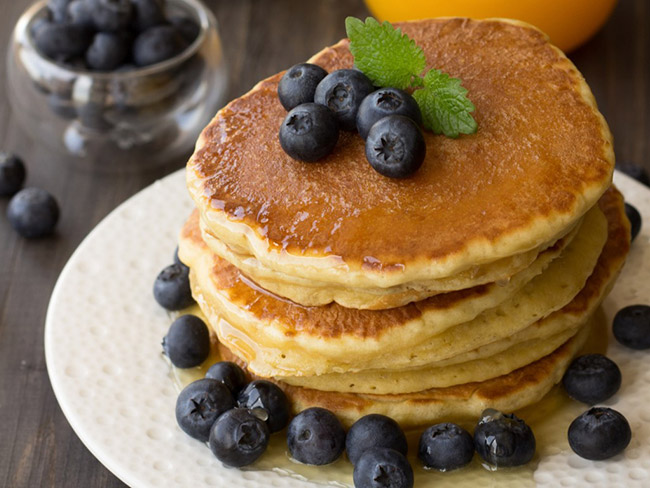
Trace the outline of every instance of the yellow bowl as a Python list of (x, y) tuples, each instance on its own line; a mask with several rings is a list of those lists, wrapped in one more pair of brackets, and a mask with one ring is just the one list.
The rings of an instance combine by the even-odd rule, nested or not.
[(479, 19), (483, 18), (498, 17), (518, 19), (533, 24), (549, 35), (552, 42), (565, 51), (570, 51), (588, 40), (605, 22), (613, 10), (617, 0), (439, 0), (365, 0), (375, 18), (393, 22), (413, 19), (439, 17), (469, 17)]

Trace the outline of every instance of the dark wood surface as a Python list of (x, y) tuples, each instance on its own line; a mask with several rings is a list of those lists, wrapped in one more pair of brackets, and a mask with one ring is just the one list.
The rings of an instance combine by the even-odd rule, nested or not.
[[(23, 240), (13, 232), (5, 218), (7, 200), (0, 200), (0, 487), (110, 487), (125, 486), (93, 457), (71, 429), (57, 404), (48, 379), (43, 350), (43, 327), (48, 301), (57, 277), (70, 255), (91, 229), (118, 204), (155, 180), (182, 166), (184, 161), (180, 160), (173, 166), (141, 174), (109, 175), (83, 172), (70, 168), (61, 157), (51, 154), (17, 126), (7, 103), (4, 58), (0, 78), (0, 149), (16, 152), (24, 158), (29, 168), (28, 184), (45, 188), (57, 197), (63, 213), (55, 237), (34, 241)], [(226, 55), (230, 68), (229, 99), (244, 93), (260, 79), (305, 59), (325, 45), (333, 43), (344, 35), (344, 18), (348, 15), (364, 16), (368, 13), (361, 0), (214, 0), (208, 2), (219, 20)], [(650, 5), (644, 0), (621, 0), (609, 22), (597, 36), (570, 56), (587, 79), (615, 137), (617, 160), (635, 162), (650, 170)], [(14, 23), (31, 0), (0, 0), (0, 46), (6, 46)]]

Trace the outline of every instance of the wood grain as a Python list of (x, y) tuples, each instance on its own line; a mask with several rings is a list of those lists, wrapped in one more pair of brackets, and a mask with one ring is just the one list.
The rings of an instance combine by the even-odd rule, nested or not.
[[(22, 240), (12, 231), (4, 217), (7, 200), (0, 201), (0, 487), (118, 487), (125, 486), (93, 457), (70, 428), (59, 408), (50, 386), (46, 370), (43, 347), (43, 327), (48, 300), (59, 273), (76, 246), (99, 221), (122, 201), (165, 174), (183, 165), (183, 159), (172, 166), (140, 174), (110, 175), (78, 171), (66, 165), (63, 157), (52, 154), (17, 126), (8, 104), (4, 64), (0, 78), (0, 148), (20, 154), (29, 166), (28, 185), (47, 188), (61, 204), (62, 216), (56, 236), (36, 241)], [(364, 16), (368, 13), (361, 0), (213, 0), (207, 2), (218, 18), (230, 72), (229, 99), (242, 94), (262, 78), (307, 58), (313, 53), (344, 36), (344, 19), (347, 15)], [(621, 0), (608, 24), (597, 36), (571, 56), (592, 87), (597, 100), (614, 133), (617, 157), (621, 160), (633, 161), (650, 169), (649, 135), (650, 131), (650, 35), (647, 23), (650, 7), (645, 0)], [(26, 0), (0, 1), (0, 46), (7, 46), (11, 30), (20, 14), (30, 2)]]

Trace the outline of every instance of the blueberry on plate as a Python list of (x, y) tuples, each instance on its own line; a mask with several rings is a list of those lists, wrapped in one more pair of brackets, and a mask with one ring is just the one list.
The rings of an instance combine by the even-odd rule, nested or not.
[(510, 467), (523, 465), (530, 461), (534, 455), (536, 447), (535, 437), (529, 426), (522, 420), (513, 414), (505, 414), (493, 409), (485, 409), (474, 431), (474, 445), (477, 452), (483, 460), (496, 467)]
[(641, 350), (650, 348), (650, 306), (646, 305), (633, 305), (622, 308), (615, 316), (613, 322), (613, 333), (618, 342), (629, 348)]
[(210, 354), (210, 336), (208, 328), (201, 318), (188, 314), (179, 317), (172, 323), (162, 343), (164, 352), (169, 358), (173, 365), (179, 368), (189, 368), (197, 366), (204, 362)]
[(169, 59), (181, 53), (187, 46), (187, 42), (177, 31), (173, 26), (167, 25), (160, 25), (148, 29), (140, 34), (135, 40), (133, 46), (133, 59), (136, 66), (142, 67), (158, 63)]
[(304, 464), (315, 465), (325, 465), (334, 462), (342, 453), (345, 447), (345, 431), (337, 417), (331, 411), (318, 407), (313, 407), (302, 411), (291, 420), (287, 432), (287, 444), (289, 452), (292, 458)]
[(645, 169), (641, 166), (635, 163), (628, 161), (618, 161), (615, 168), (636, 180), (645, 185), (650, 187), (650, 177)]
[(209, 438), (209, 446), (215, 457), (228, 466), (237, 467), (249, 465), (258, 459), (264, 452), (268, 445), (270, 434), (268, 426), (248, 409), (240, 408), (235, 408), (226, 412), (218, 418), (212, 427)]
[(251, 409), (263, 409), (266, 413), (267, 418), (266, 422), (268, 425), (271, 433), (280, 431), (288, 424), (290, 412), (290, 404), (285, 394), (277, 385), (266, 380), (255, 380), (247, 385), (239, 394), (237, 400), (240, 407)]
[(631, 231), (631, 241), (634, 241), (641, 229), (642, 223), (641, 215), (636, 207), (626, 202), (625, 205), (625, 212), (628, 219), (630, 223)]
[(387, 448), (377, 447), (365, 451), (354, 466), (353, 479), (355, 488), (409, 488), (413, 487), (414, 481), (414, 476), (412, 468), (404, 455), (397, 451)]
[(413, 97), (404, 91), (396, 88), (382, 88), (375, 91), (364, 98), (357, 113), (356, 124), (358, 131), (362, 138), (366, 138), (372, 126), (381, 119), (389, 115), (402, 115), (411, 119), (419, 125), (422, 121), (421, 111), (417, 103)]
[(372, 126), (366, 139), (365, 150), (366, 157), (371, 166), (382, 175), (393, 178), (405, 178), (416, 172), (423, 163), (426, 152), (426, 147), (423, 135), (418, 125), (410, 118), (400, 115), (391, 115), (381, 119)]
[(301, 104), (314, 102), (314, 96), (317, 86), (324, 77), (327, 76), (327, 71), (317, 65), (309, 63), (301, 63), (293, 66), (284, 74), (279, 83), (278, 88), (278, 93), (279, 99), (284, 108), (288, 111)]
[(163, 0), (131, 0), (134, 12), (133, 15), (133, 22), (137, 32), (142, 32), (152, 27), (166, 23)]
[(570, 424), (568, 432), (568, 439), (571, 449), (581, 457), (592, 460), (603, 460), (614, 456), (625, 450), (631, 439), (631, 431), (629, 423), (624, 416), (617, 411), (606, 407), (594, 407), (580, 415)]
[(466, 465), (472, 460), (474, 452), (474, 442), (471, 435), (463, 428), (453, 423), (441, 423), (429, 427), (422, 433), (419, 443), (418, 456), (425, 467), (442, 471), (448, 471), (460, 468)]
[(352, 425), (347, 434), (346, 441), (346, 451), (350, 462), (354, 465), (365, 451), (373, 447), (384, 447), (393, 449), (405, 455), (407, 454), (407, 441), (404, 433), (396, 421), (386, 416), (378, 414), (369, 414), (359, 419)]
[(182, 265), (172, 264), (163, 269), (155, 279), (153, 290), (154, 297), (161, 306), (168, 310), (179, 310), (188, 307), (194, 303), (190, 288), (189, 277), (189, 268)]
[(38, 50), (48, 57), (55, 60), (64, 60), (83, 55), (91, 41), (91, 36), (86, 29), (77, 25), (46, 22), (41, 25), (34, 33), (34, 41)]
[(178, 425), (188, 435), (198, 440), (205, 442), (209, 440), (211, 427), (221, 415), (235, 407), (235, 402), (230, 391), (219, 381), (204, 378), (191, 383), (182, 390), (177, 399), (175, 412)]
[(317, 86), (314, 96), (314, 102), (325, 106), (331, 109), (335, 114), (339, 122), (341, 129), (349, 131), (356, 131), (356, 119), (358, 110), (364, 98), (375, 89), (371, 81), (360, 71), (353, 69), (341, 69), (328, 74)]
[(338, 141), (339, 133), (338, 123), (333, 112), (324, 106), (313, 103), (306, 103), (296, 107), (289, 112), (282, 123), (279, 134), (280, 143), (284, 151), (294, 159), (306, 162), (314, 162), (328, 155), (333, 149)]
[(115, 32), (128, 29), (133, 19), (133, 6), (130, 0), (87, 0), (90, 4), (92, 11), (93, 22), (97, 31), (104, 32)]
[(567, 393), (571, 398), (590, 405), (602, 402), (614, 395), (621, 386), (621, 371), (613, 361), (601, 354), (589, 354), (575, 358), (566, 371), (562, 380), (563, 385)]
[(113, 33), (98, 32), (95, 36), (86, 53), (85, 61), (89, 68), (99, 71), (111, 71), (116, 69), (128, 58), (130, 51), (130, 45), (126, 36)]
[(205, 374), (205, 377), (217, 380), (225, 384), (229, 388), (233, 395), (237, 395), (246, 384), (246, 377), (244, 371), (235, 363), (227, 361), (221, 361), (212, 365)]
[(36, 238), (45, 236), (51, 234), (54, 230), (59, 218), (59, 207), (55, 199), (45, 190), (38, 188), (25, 188), (14, 195), (10, 201), (7, 208), (7, 217), (12, 227), (22, 236), (28, 238)]
[(16, 155), (3, 152), (0, 152), (0, 196), (10, 196), (19, 191), (23, 184), (26, 176), (26, 170), (23, 161)]

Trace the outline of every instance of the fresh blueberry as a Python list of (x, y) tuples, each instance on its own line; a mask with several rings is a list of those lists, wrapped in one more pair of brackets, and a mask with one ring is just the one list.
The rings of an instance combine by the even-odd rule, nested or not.
[(325, 465), (334, 462), (342, 453), (345, 447), (345, 431), (337, 417), (331, 411), (318, 407), (312, 407), (301, 412), (292, 419), (287, 430), (287, 444), (290, 455), (296, 460), (304, 464), (315, 465)]
[(133, 19), (134, 14), (131, 0), (89, 0), (92, 10), (93, 23), (96, 29), (101, 32), (115, 32), (128, 29)]
[(3, 152), (0, 152), (0, 196), (10, 196), (19, 191), (23, 184), (26, 176), (26, 171), (23, 161), (16, 155)]
[(219, 381), (204, 378), (191, 383), (182, 390), (177, 399), (175, 412), (178, 425), (185, 433), (194, 438), (204, 442), (209, 440), (211, 427), (221, 415), (235, 407), (235, 402), (230, 391)]
[(613, 323), (613, 333), (618, 342), (627, 347), (640, 350), (650, 348), (650, 306), (646, 305), (633, 305), (622, 308), (615, 316)]
[(290, 404), (285, 394), (277, 385), (266, 380), (255, 380), (247, 385), (239, 394), (237, 400), (240, 407), (251, 409), (263, 409), (266, 413), (267, 418), (266, 421), (269, 427), (271, 433), (282, 430), (288, 424), (290, 412)]
[(393, 178), (405, 178), (416, 172), (423, 163), (426, 152), (426, 147), (422, 133), (417, 124), (409, 118), (401, 115), (391, 115), (381, 119), (372, 126), (367, 137), (365, 147), (366, 157), (372, 167), (382, 175)]
[(152, 27), (166, 23), (164, 8), (164, 3), (160, 0), (131, 0), (134, 11), (134, 24), (137, 31), (142, 32)]
[(474, 431), (474, 443), (477, 453), (489, 464), (499, 467), (509, 467), (522, 465), (530, 461), (535, 453), (536, 445), (534, 434), (527, 424), (513, 414), (504, 414), (494, 409), (485, 409)]
[(189, 368), (197, 366), (204, 362), (210, 354), (210, 336), (208, 328), (202, 320), (194, 315), (187, 314), (179, 317), (171, 324), (167, 334), (163, 340), (163, 350), (174, 366), (181, 368)]
[(169, 18), (170, 24), (175, 27), (179, 34), (190, 44), (194, 42), (198, 36), (200, 32), (200, 28), (198, 24), (190, 18), (177, 16), (173, 16)]
[(86, 29), (75, 25), (46, 22), (34, 32), (34, 41), (37, 48), (46, 56), (55, 60), (66, 60), (83, 54), (91, 42), (91, 36)]
[(72, 0), (48, 0), (47, 5), (50, 12), (53, 20), (57, 23), (63, 23), (68, 20), (67, 15), (67, 11), (68, 5)]
[(25, 188), (14, 195), (10, 201), (7, 208), (7, 216), (10, 223), (15, 230), (22, 236), (28, 238), (35, 238), (45, 236), (52, 233), (58, 221), (59, 215), (59, 207), (55, 199), (45, 190), (38, 188)]
[(352, 464), (356, 464), (361, 455), (367, 450), (373, 447), (384, 447), (393, 449), (405, 455), (407, 454), (407, 440), (402, 430), (396, 421), (386, 416), (378, 414), (370, 414), (361, 418), (354, 423), (349, 430), (346, 439), (346, 449), (347, 455)]
[(324, 77), (327, 76), (327, 71), (317, 65), (308, 63), (301, 63), (293, 66), (284, 74), (279, 83), (278, 88), (278, 94), (280, 101), (284, 108), (288, 111), (301, 104), (314, 102), (314, 96), (317, 86)]
[(267, 424), (258, 418), (253, 411), (243, 408), (234, 408), (221, 415), (214, 424), (210, 433), (209, 446), (215, 457), (227, 466), (240, 467), (251, 464), (263, 454), (268, 445), (270, 434)]
[(220, 361), (211, 366), (206, 373), (205, 377), (217, 380), (225, 384), (231, 391), (236, 396), (246, 384), (246, 377), (244, 371), (235, 363), (227, 361)]
[(590, 354), (578, 357), (574, 359), (565, 373), (562, 382), (567, 393), (571, 398), (590, 405), (600, 403), (614, 395), (621, 386), (621, 372), (615, 362), (600, 354)]
[(317, 86), (314, 96), (314, 101), (329, 108), (335, 113), (340, 125), (341, 129), (351, 131), (356, 131), (356, 119), (358, 110), (364, 98), (375, 89), (371, 81), (360, 71), (352, 69), (341, 69), (328, 74)]
[(288, 155), (297, 160), (308, 162), (314, 162), (328, 155), (336, 145), (339, 135), (338, 124), (333, 112), (324, 106), (313, 103), (305, 103), (291, 110), (285, 118), (281, 126), (279, 136), (281, 146)]
[(187, 45), (187, 41), (181, 36), (173, 26), (167, 25), (162, 25), (150, 28), (140, 34), (136, 39), (133, 46), (133, 58), (136, 65), (140, 67), (154, 64), (171, 58), (182, 52)]
[(617, 455), (625, 449), (631, 440), (631, 431), (629, 423), (624, 416), (617, 411), (606, 407), (594, 407), (580, 415), (570, 424), (568, 432), (568, 439), (571, 449), (581, 457), (592, 460), (603, 460)]
[(86, 52), (86, 63), (91, 69), (99, 71), (112, 71), (119, 67), (128, 57), (130, 48), (127, 37), (119, 34), (111, 33), (98, 32), (95, 36), (90, 46)]
[(382, 88), (372, 93), (363, 99), (357, 114), (356, 123), (358, 131), (362, 138), (366, 138), (372, 126), (381, 119), (389, 115), (402, 115), (408, 117), (418, 124), (422, 123), (421, 113), (418, 104), (412, 96), (402, 90), (394, 88)]
[(474, 443), (472, 437), (466, 430), (455, 424), (451, 423), (441, 423), (428, 428), (422, 433), (419, 443), (418, 457), (423, 463), (426, 468), (431, 468), (442, 471), (448, 471), (460, 468), (466, 465), (472, 460), (474, 452)]
[(650, 187), (650, 177), (645, 169), (641, 166), (635, 163), (628, 161), (618, 161), (616, 164), (616, 168), (622, 172), (643, 184)]
[(628, 219), (630, 223), (631, 229), (631, 242), (635, 239), (641, 230), (642, 222), (641, 216), (638, 210), (632, 205), (626, 202), (625, 205), (625, 212)]
[(191, 293), (189, 281), (189, 268), (180, 265), (172, 264), (162, 270), (156, 278), (153, 291), (155, 299), (160, 305), (168, 310), (179, 310), (188, 307), (194, 303)]
[(67, 16), (69, 23), (88, 29), (94, 29), (94, 24), (92, 7), (89, 0), (75, 0), (70, 2), (67, 8)]
[(413, 488), (414, 480), (413, 470), (405, 456), (401, 453), (392, 449), (377, 447), (364, 452), (354, 467), (353, 478), (355, 488)]

